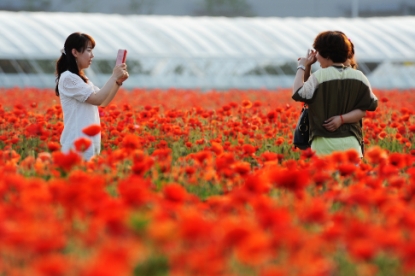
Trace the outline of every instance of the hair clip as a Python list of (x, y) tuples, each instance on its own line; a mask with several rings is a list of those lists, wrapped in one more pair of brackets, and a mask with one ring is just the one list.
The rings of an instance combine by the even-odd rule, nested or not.
[(61, 53), (66, 55), (65, 49), (63, 47), (60, 51)]

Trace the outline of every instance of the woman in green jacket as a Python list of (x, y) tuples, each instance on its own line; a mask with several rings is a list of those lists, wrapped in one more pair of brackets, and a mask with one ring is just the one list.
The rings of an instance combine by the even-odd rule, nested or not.
[[(354, 149), (363, 157), (362, 147), (363, 143), (362, 122), (361, 118), (365, 115), (365, 111), (374, 111), (377, 107), (377, 98), (373, 93), (369, 82), (363, 73), (353, 68), (349, 65), (354, 62), (354, 46), (344, 33), (337, 31), (328, 31), (320, 33), (315, 39), (313, 46), (315, 50), (306, 57), (298, 59), (298, 67), (294, 82), (292, 99), (306, 103), (309, 109), (310, 137), (311, 148), (318, 155), (326, 155), (336, 151), (342, 151)], [(319, 62), (321, 68), (308, 77), (310, 67), (315, 61)]]

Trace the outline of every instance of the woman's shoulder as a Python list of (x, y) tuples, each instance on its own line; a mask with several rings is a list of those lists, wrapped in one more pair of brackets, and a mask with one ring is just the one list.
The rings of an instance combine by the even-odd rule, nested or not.
[(82, 88), (86, 84), (80, 76), (76, 74), (69, 71), (66, 71), (62, 73), (59, 80), (59, 84), (61, 84), (63, 88), (68, 89)]
[(361, 81), (365, 83), (369, 82), (368, 81), (366, 75), (360, 70), (353, 68), (348, 68), (347, 73), (347, 75), (349, 78), (353, 78)]
[(67, 79), (71, 79), (78, 80), (78, 79), (82, 80), (77, 74), (73, 73), (68, 70), (64, 72), (63, 72), (60, 77), (60, 80)]

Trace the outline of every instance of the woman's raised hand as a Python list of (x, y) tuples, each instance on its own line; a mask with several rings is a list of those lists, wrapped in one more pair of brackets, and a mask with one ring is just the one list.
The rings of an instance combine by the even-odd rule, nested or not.
[(316, 52), (312, 50), (308, 50), (306, 55), (307, 56), (298, 58), (298, 66), (303, 66), (307, 67), (312, 65), (313, 64), (317, 61), (316, 54)]
[(316, 55), (316, 51), (310, 49), (306, 57), (307, 63), (307, 65), (311, 65), (315, 63), (317, 60)]
[(127, 71), (127, 66), (124, 62), (123, 64), (117, 65), (114, 67), (112, 76), (117, 80), (117, 82), (123, 83), (121, 82), (125, 81), (129, 76), (129, 75)]

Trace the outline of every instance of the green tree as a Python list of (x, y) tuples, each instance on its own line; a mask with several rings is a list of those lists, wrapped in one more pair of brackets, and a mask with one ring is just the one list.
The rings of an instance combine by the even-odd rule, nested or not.
[(250, 4), (248, 4), (246, 0), (204, 0), (202, 5), (194, 13), (195, 15), (208, 16), (215, 16), (236, 17), (250, 17), (255, 15)]
[(129, 8), (129, 12), (131, 13), (140, 14), (152, 14), (154, 11), (154, 7), (157, 3), (157, 0), (130, 0)]
[(50, 10), (51, 4), (51, 0), (40, 0), (36, 1), (30, 0), (26, 0), (23, 9), (27, 11), (46, 11)]

